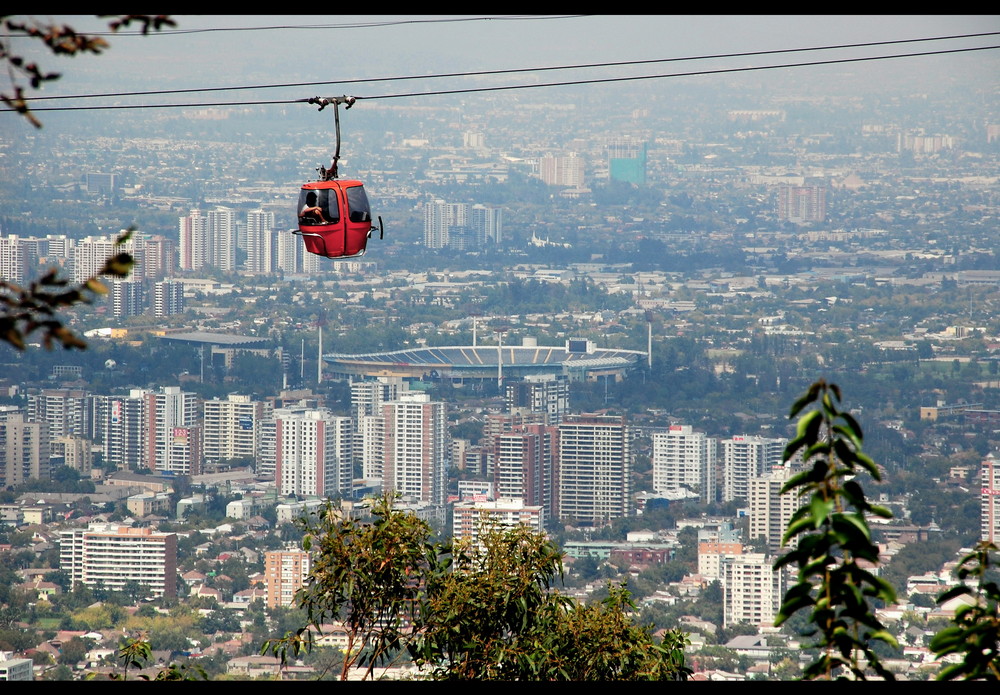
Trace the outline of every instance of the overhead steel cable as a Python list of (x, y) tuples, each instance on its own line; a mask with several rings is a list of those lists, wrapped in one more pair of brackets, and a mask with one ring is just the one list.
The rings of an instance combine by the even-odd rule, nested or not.
[[(828, 65), (961, 53), (997, 49), (1000, 45), (985, 46), (889, 55), (834, 59), (760, 66), (752, 66), (649, 75), (614, 77), (556, 82), (469, 88), (363, 96), (353, 95), (358, 100), (371, 100), (433, 96), (543, 88), (683, 77), (687, 77)], [(285, 104), (310, 102), (308, 98), (290, 100), (192, 103), (49, 107), (34, 107), (31, 111), (64, 111), (109, 110), (156, 108), (193, 108)], [(0, 109), (0, 112), (13, 112), (13, 109)]]
[(532, 21), (581, 18), (593, 16), (582, 14), (570, 15), (523, 15), (443, 18), (431, 19), (391, 20), (330, 24), (300, 25), (274, 25), (255, 27), (217, 27), (197, 29), (188, 29), (162, 30), (147, 33), (141, 30), (127, 31), (103, 31), (85, 32), (90, 36), (130, 37), (139, 36), (168, 36), (188, 34), (280, 30), (354, 29), (419, 24), (431, 24), (488, 21)]
[(361, 78), (333, 81), (321, 81), (223, 87), (175, 89), (89, 94), (41, 96), (25, 97), (25, 101), (47, 101), (63, 99), (79, 99), (199, 93), (284, 88), (295, 88), (315, 86), (353, 84), (481, 76), (629, 66), (748, 57), (857, 48), (867, 48), (892, 45), (997, 36), (1000, 32), (981, 33), (846, 44), (799, 48), (777, 49), (681, 57), (535, 67), (461, 72), (426, 75), (412, 75), (372, 78)]

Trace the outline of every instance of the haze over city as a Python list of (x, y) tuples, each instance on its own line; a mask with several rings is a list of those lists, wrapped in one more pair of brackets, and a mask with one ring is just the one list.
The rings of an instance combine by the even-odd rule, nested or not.
[[(333, 499), (345, 515), (365, 519), (372, 498), (391, 491), (439, 537), (476, 541), (484, 516), (543, 533), (562, 551), (567, 575), (559, 590), (584, 603), (606, 598), (609, 580), (627, 582), (639, 624), (686, 633), (691, 679), (780, 680), (801, 677), (808, 658), (797, 622), (773, 626), (792, 576), (772, 569), (797, 500), (778, 492), (803, 463), (781, 456), (795, 429), (788, 408), (818, 378), (839, 384), (883, 480), (860, 475), (866, 494), (893, 513), (873, 526), (881, 577), (894, 586), (897, 601), (877, 613), (899, 644), (878, 655), (899, 680), (932, 680), (945, 662), (928, 645), (956, 608), (935, 601), (976, 541), (996, 541), (1000, 402), (1000, 197), (1000, 18), (995, 15), (172, 15), (175, 26), (140, 35), (136, 24), (111, 34), (107, 18), (71, 15), (44, 18), (108, 40), (100, 55), (57, 56), (25, 37), (6, 38), (8, 51), (61, 76), (34, 89), (16, 71), (0, 92), (19, 84), (40, 127), (12, 110), (0, 112), (0, 276), (25, 286), (53, 267), (74, 284), (95, 275), (125, 229), (136, 265), (129, 279), (102, 278), (110, 292), (59, 313), (86, 350), (2, 347), (0, 358), (0, 672), (37, 680), (76, 680), (120, 672), (119, 640), (143, 635), (163, 662), (199, 666), (213, 679), (319, 678), (344, 658), (343, 625), (331, 625), (328, 641), (285, 667), (260, 644), (306, 624), (293, 596), (310, 575), (297, 521)], [(364, 183), (373, 228), (364, 254), (344, 261), (323, 257), (303, 242), (300, 190), (336, 152), (335, 111), (307, 100), (341, 95), (339, 176)], [(427, 677), (402, 657), (382, 677)], [(155, 556), (141, 573), (129, 570), (131, 553)], [(95, 555), (110, 538), (122, 552), (112, 560)]]

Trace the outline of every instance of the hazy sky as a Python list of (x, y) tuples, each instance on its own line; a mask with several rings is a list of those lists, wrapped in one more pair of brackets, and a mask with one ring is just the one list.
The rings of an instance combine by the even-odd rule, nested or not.
[[(492, 70), (630, 60), (645, 60), (752, 51), (932, 37), (1000, 30), (1000, 17), (995, 15), (919, 16), (836, 15), (829, 16), (737, 15), (514, 16), (510, 15), (447, 16), (428, 15), (326, 16), (320, 15), (174, 15), (179, 30), (321, 25), (326, 28), (297, 28), (110, 37), (111, 49), (100, 57), (46, 58), (43, 67), (64, 73), (63, 79), (45, 88), (44, 94), (66, 94), (102, 90), (207, 87), (383, 77), (477, 70)], [(658, 64), (629, 69), (632, 74), (656, 74), (732, 66), (930, 50), (962, 46), (1000, 44), (1000, 36), (966, 40), (835, 51), (817, 54)], [(1000, 76), (1000, 50), (976, 52), (967, 62)], [(49, 19), (70, 24), (80, 30), (93, 30), (107, 25), (92, 16), (56, 16)], [(401, 83), (391, 83), (391, 89), (374, 83), (352, 89), (359, 95), (392, 92)], [(414, 90), (444, 89), (458, 84), (453, 80), (410, 84)], [(544, 73), (544, 79), (583, 79), (598, 75), (577, 71), (570, 73)], [(902, 60), (865, 63), (867, 74), (877, 75), (883, 65)], [(917, 71), (929, 61), (946, 59), (909, 58)], [(278, 98), (294, 96), (271, 89), (267, 96)], [(519, 77), (508, 76), (501, 81), (511, 83)]]

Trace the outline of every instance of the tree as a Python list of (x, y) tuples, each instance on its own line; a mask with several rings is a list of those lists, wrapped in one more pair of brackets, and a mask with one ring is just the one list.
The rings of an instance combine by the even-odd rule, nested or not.
[(295, 632), (264, 643), (262, 653), (270, 651), (285, 661), (290, 650), (294, 656), (311, 648), (313, 631), (321, 632), (321, 624), (340, 619), (347, 632), (347, 644), (340, 677), (346, 681), (350, 668), (356, 665), (368, 666), (364, 678), (371, 678), (375, 666), (387, 664), (400, 655), (413, 635), (417, 620), (416, 610), (422, 582), (439, 561), (435, 547), (430, 541), (432, 531), (428, 524), (412, 515), (392, 509), (392, 496), (383, 496), (372, 507), (372, 522), (364, 523), (343, 515), (329, 504), (319, 516), (302, 520), (304, 550), (316, 549), (308, 583), (296, 597), (299, 605), (307, 611), (308, 623)]
[[(948, 664), (938, 673), (937, 680), (1000, 680), (1000, 590), (1000, 586), (989, 577), (989, 569), (996, 564), (990, 555), (998, 550), (994, 544), (984, 541), (979, 543), (973, 551), (962, 559), (956, 571), (958, 578), (962, 583), (943, 593), (937, 600), (940, 604), (960, 596), (970, 596), (975, 603), (958, 607), (951, 624), (935, 634), (929, 646), (939, 660), (950, 654), (963, 654), (963, 660), (959, 663)], [(977, 579), (976, 587), (969, 587), (963, 583), (970, 577)]]
[(851, 414), (840, 409), (841, 392), (837, 386), (820, 379), (793, 405), (789, 417), (794, 419), (810, 405), (816, 405), (799, 417), (796, 434), (786, 447), (782, 459), (787, 463), (801, 450), (806, 469), (790, 478), (780, 493), (795, 492), (806, 501), (791, 517), (781, 545), (798, 544), (775, 563), (776, 571), (793, 564), (798, 567), (797, 583), (786, 592), (775, 625), (779, 626), (800, 610), (810, 610), (811, 633), (818, 636), (812, 647), (820, 649), (819, 658), (804, 669), (804, 679), (829, 679), (843, 677), (846, 670), (856, 679), (865, 680), (868, 668), (887, 680), (894, 680), (893, 674), (884, 668), (872, 645), (876, 641), (898, 647), (895, 639), (878, 620), (869, 601), (895, 602), (895, 592), (892, 586), (863, 567), (862, 562), (878, 564), (878, 546), (873, 542), (867, 520), (867, 514), (891, 518), (889, 510), (868, 503), (855, 476), (864, 472), (879, 481), (879, 472), (873, 461), (862, 452), (862, 430)]
[[(0, 278), (0, 339), (20, 350), (25, 350), (25, 339), (36, 330), (43, 331), (43, 346), (50, 350), (54, 341), (58, 341), (66, 349), (86, 349), (86, 343), (63, 324), (56, 312), (76, 304), (91, 302), (93, 294), (107, 295), (108, 287), (98, 279), (103, 275), (126, 278), (134, 264), (133, 256), (123, 251), (108, 258), (98, 273), (78, 285), (70, 286), (68, 281), (60, 277), (57, 269), (51, 269), (40, 279), (33, 282), (25, 288)], [(130, 239), (134, 229), (129, 229), (115, 241), (115, 246), (120, 247)]]
[[(26, 118), (38, 129), (42, 125), (31, 112), (23, 88), (16, 81), (17, 76), (28, 79), (32, 89), (38, 89), (43, 83), (58, 80), (61, 74), (44, 72), (37, 63), (27, 61), (22, 57), (11, 52), (13, 38), (28, 38), (40, 40), (54, 55), (74, 56), (87, 53), (98, 54), (109, 48), (109, 43), (100, 37), (81, 35), (68, 25), (44, 24), (31, 19), (19, 20), (10, 16), (2, 16), (3, 35), (0, 39), (0, 59), (8, 63), (11, 85), (9, 93), (0, 93), (0, 100)], [(120, 28), (130, 26), (133, 21), (142, 24), (142, 33), (147, 34), (150, 29), (159, 30), (165, 26), (176, 26), (167, 15), (119, 15), (109, 23), (109, 28), (115, 32)]]
[(430, 528), (412, 514), (391, 508), (392, 497), (383, 497), (373, 505), (371, 522), (341, 517), (331, 508), (307, 525), (307, 545), (318, 550), (306, 585), (296, 599), (307, 610), (309, 624), (276, 640), (266, 641), (261, 652), (273, 652), (284, 661), (312, 647), (311, 635), (326, 619), (341, 619), (349, 640), (340, 676), (345, 679), (351, 664), (366, 665), (365, 678), (373, 677), (373, 669), (408, 653), (418, 665), (429, 667), (432, 678), (488, 680), (685, 679), (690, 671), (684, 664), (685, 634), (671, 630), (663, 640), (654, 640), (648, 628), (636, 625), (629, 616), (636, 609), (624, 586), (611, 586), (605, 601), (583, 605), (554, 590), (554, 582), (563, 575), (562, 556), (557, 546), (542, 535), (525, 528), (483, 528), (477, 543), (442, 544), (430, 541)]

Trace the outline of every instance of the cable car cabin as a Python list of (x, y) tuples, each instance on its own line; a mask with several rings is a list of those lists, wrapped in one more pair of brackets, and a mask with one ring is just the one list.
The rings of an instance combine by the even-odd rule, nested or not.
[(302, 236), (307, 252), (334, 259), (358, 257), (364, 254), (372, 226), (372, 219), (369, 203), (362, 182), (358, 180), (334, 179), (325, 181), (310, 182), (303, 185), (300, 194), (298, 208), (298, 234)]

